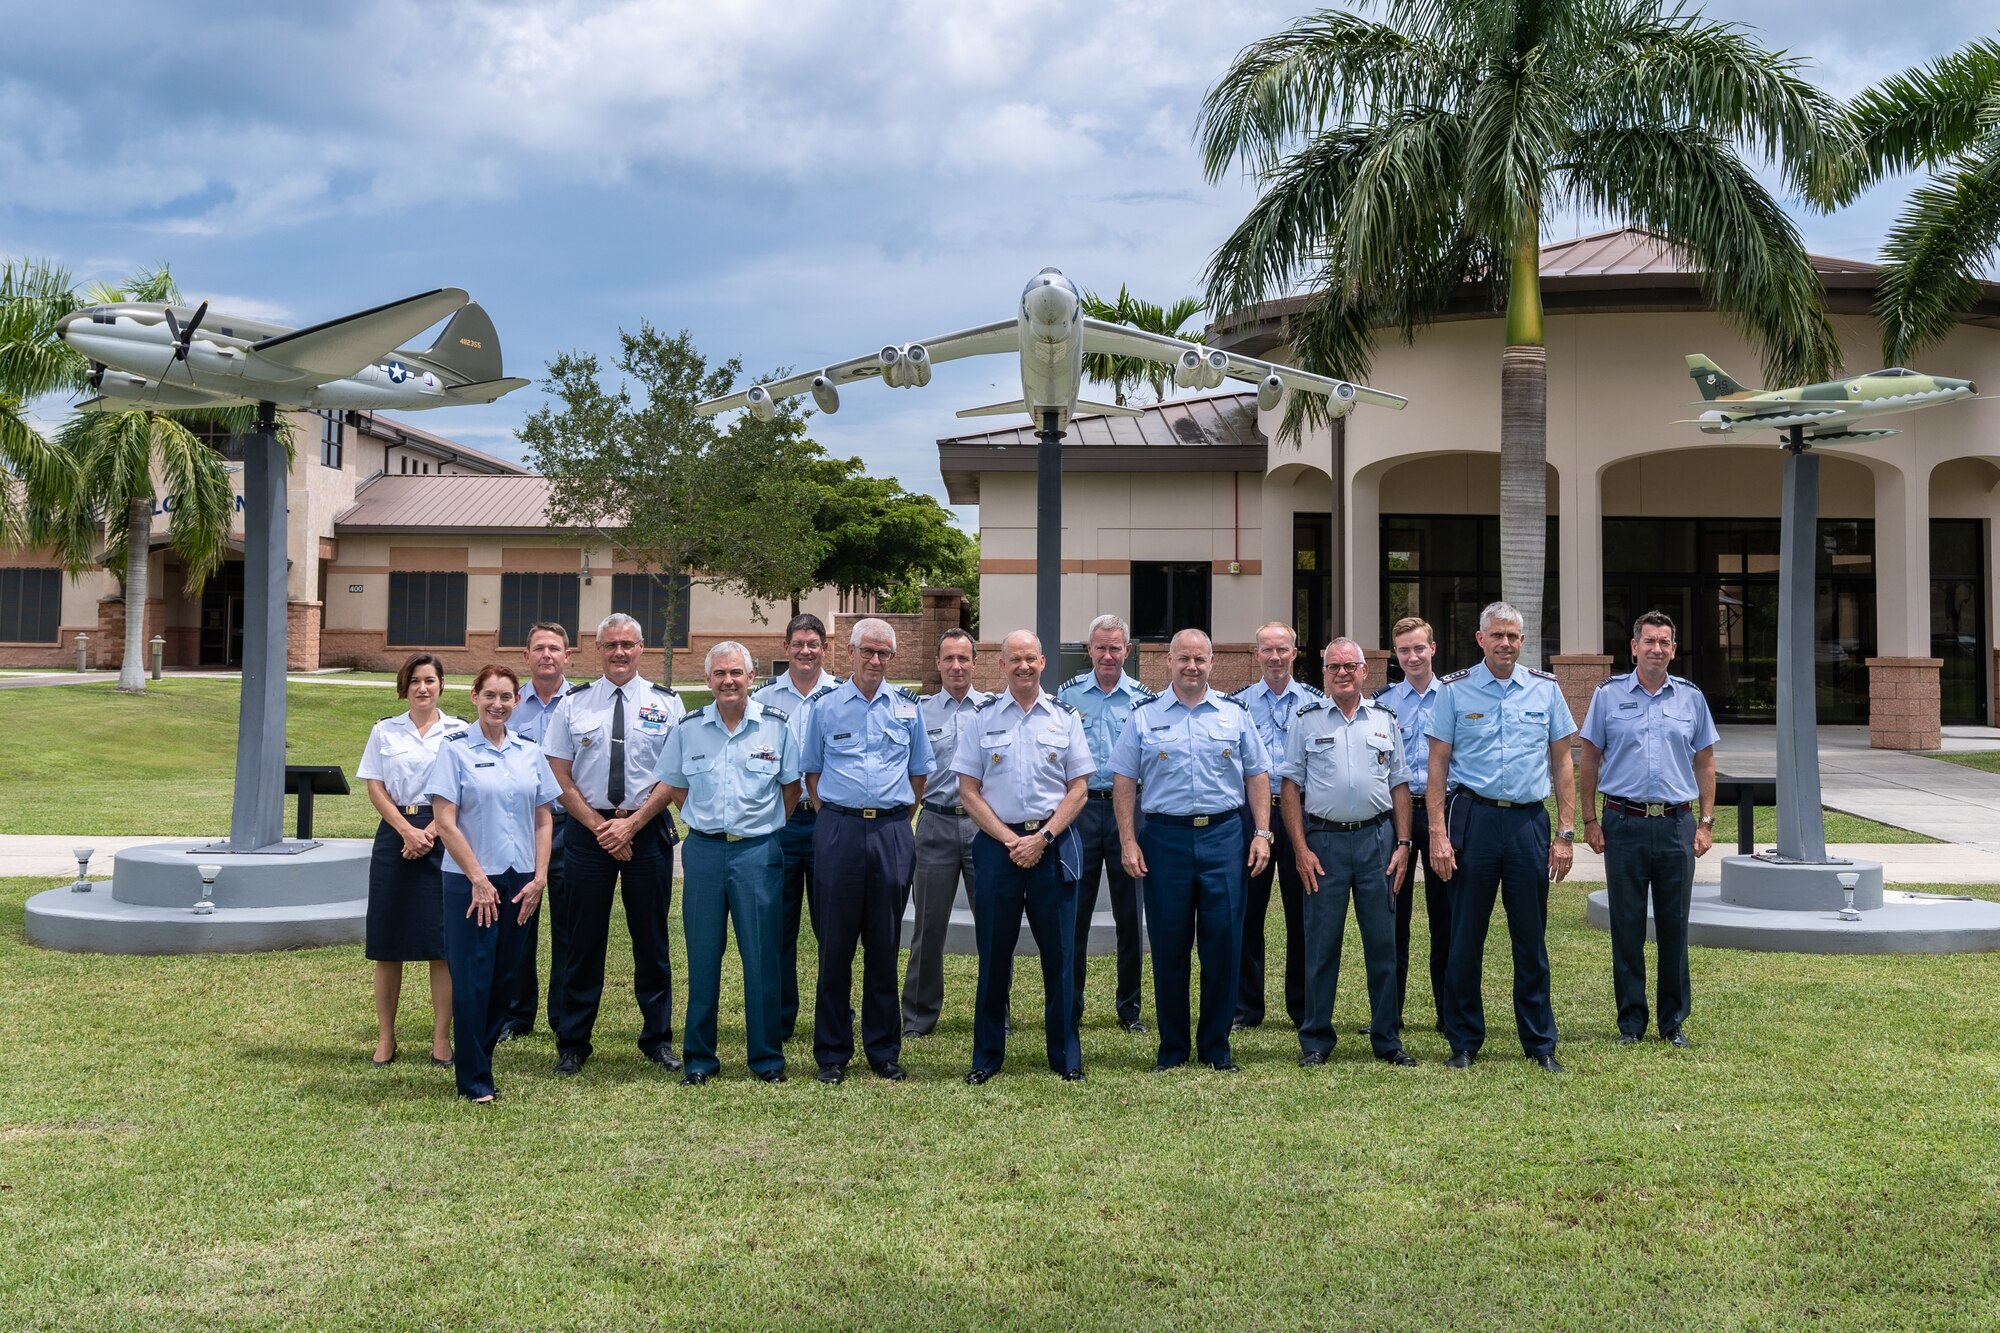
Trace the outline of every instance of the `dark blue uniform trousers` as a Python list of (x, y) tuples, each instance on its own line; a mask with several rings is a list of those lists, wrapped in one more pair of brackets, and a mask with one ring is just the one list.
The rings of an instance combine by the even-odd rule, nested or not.
[(1244, 824), (1238, 816), (1227, 813), (1201, 828), (1166, 825), (1158, 819), (1148, 820), (1138, 836), (1148, 872), (1144, 880), (1145, 917), (1153, 960), (1156, 1015), (1160, 1034), (1157, 1061), (1163, 1068), (1185, 1063), (1190, 1055), (1190, 948), (1197, 948), (1202, 972), (1199, 1026), (1194, 1045), (1202, 1061), (1217, 1063), (1230, 1059), (1229, 1033), (1237, 1002), (1240, 931), (1246, 880)]
[(593, 832), (578, 818), (565, 825), (565, 849), (563, 989), (557, 1028), (558, 1052), (592, 1053), (591, 1037), (602, 1000), (613, 890), (621, 890), (634, 959), (634, 991), (643, 1024), (637, 1048), (649, 1058), (673, 1048), (670, 912), (674, 849), (668, 832), (672, 822), (663, 816), (645, 825), (631, 841), (632, 860), (620, 862), (600, 847)]
[(506, 995), (502, 1017), (503, 1028), (526, 1034), (535, 1029), (539, 1000), (538, 957), (540, 920), (545, 913), (551, 920), (552, 959), (549, 986), (548, 1009), (551, 1032), (557, 1028), (558, 999), (563, 939), (555, 924), (556, 902), (561, 895), (565, 815), (557, 812), (553, 829), (549, 870), (544, 898), (548, 913), (538, 912), (522, 929), (523, 939), (519, 942), (522, 964), (514, 973)]
[(909, 818), (865, 818), (822, 809), (814, 834), (814, 912), (820, 943), (815, 1019), (815, 1059), (821, 1065), (846, 1065), (854, 1053), (852, 970), (857, 944), (863, 953), (862, 1033), (864, 1054), (872, 1066), (899, 1060), (901, 1045), (898, 969), (901, 923), (914, 873), (914, 841)]
[[(1100, 878), (1108, 880), (1110, 904), (1115, 926), (1115, 1014), (1122, 1025), (1140, 1018), (1143, 957), (1141, 883), (1123, 871), (1121, 845), (1111, 799), (1089, 798), (1074, 826), (1081, 840), (1082, 860), (1076, 905), (1073, 951), (1073, 1013), (1080, 1026), (1083, 1014), (1089, 935), (1099, 893)], [(1139, 828), (1144, 830), (1143, 814), (1138, 814)]]
[(1607, 810), (1602, 819), (1617, 1020), (1620, 1033), (1642, 1037), (1648, 1024), (1644, 947), (1647, 934), (1649, 886), (1658, 952), (1658, 1031), (1664, 1036), (1680, 1029), (1692, 1005), (1688, 953), (1688, 926), (1695, 861), (1693, 814), (1648, 818)]
[(1416, 882), (1421, 867), (1423, 899), (1425, 903), (1429, 944), (1428, 969), (1438, 1030), (1442, 1032), (1446, 1001), (1451, 932), (1451, 882), (1438, 877), (1430, 866), (1426, 797), (1412, 796), (1415, 843), (1408, 858), (1396, 902), (1396, 940), (1398, 1012), (1407, 1009), (1407, 989)]
[(1015, 951), (1024, 909), (1040, 955), (1044, 994), (1045, 1043), (1049, 1068), (1059, 1074), (1082, 1066), (1072, 986), (1078, 882), (1064, 879), (1056, 847), (1048, 847), (1034, 868), (1024, 869), (1014, 864), (1003, 845), (981, 831), (973, 837), (975, 921), (979, 968), (975, 1005), (973, 1069), (998, 1073), (1004, 1061)]
[(443, 944), (453, 992), (455, 1076), (459, 1094), (471, 1099), (495, 1094), (491, 1055), (506, 1020), (502, 1000), (516, 980), (525, 927), (517, 923), (519, 907), (509, 901), (532, 878), (528, 873), (510, 870), (488, 875), (500, 894), (499, 912), (495, 923), (481, 928), (468, 913), (473, 898), (470, 878), (450, 871), (442, 875)]
[(810, 911), (810, 922), (816, 938), (818, 934), (817, 911), (812, 908), (813, 892), (814, 836), (817, 814), (802, 797), (789, 821), (776, 833), (781, 860), (781, 915), (777, 936), (781, 1039), (788, 1042), (794, 1034), (800, 1001), (797, 955), (797, 944), (803, 908)]
[[(1266, 1014), (1265, 979), (1265, 929), (1274, 878), (1278, 884), (1286, 930), (1283, 994), (1287, 1016), (1296, 1028), (1303, 1022), (1305, 933), (1302, 914), (1304, 888), (1288, 837), (1283, 830), (1280, 806), (1273, 800), (1269, 825), (1276, 835), (1265, 868), (1255, 876), (1247, 876), (1236, 1019), (1251, 1028), (1262, 1024)], [(1255, 827), (1246, 807), (1243, 816), (1246, 838)]]
[(1352, 897), (1355, 918), (1361, 934), (1370, 1005), (1369, 1037), (1374, 1054), (1384, 1057), (1401, 1049), (1400, 1011), (1394, 947), (1395, 911), (1387, 869), (1394, 841), (1391, 821), (1385, 820), (1372, 827), (1353, 831), (1327, 830), (1308, 833), (1308, 845), (1323, 867), (1317, 891), (1303, 894), (1304, 976), (1304, 1016), (1300, 1029), (1300, 1046), (1304, 1052), (1331, 1052), (1337, 1041), (1332, 1021), (1341, 961), (1348, 901)]
[(1515, 1017), (1523, 1052), (1531, 1057), (1553, 1054), (1558, 1037), (1550, 997), (1550, 970), (1545, 940), (1550, 832), (1547, 810), (1539, 803), (1503, 808), (1470, 802), (1463, 848), (1457, 851), (1457, 869), (1450, 882), (1453, 890), (1450, 986), (1446, 1033), (1452, 1051), (1478, 1054), (1485, 1040), (1482, 982), (1485, 944), (1496, 894), (1504, 904), (1512, 949)]
[(755, 1073), (784, 1070), (785, 1064), (779, 1032), (778, 936), (782, 858), (775, 833), (733, 842), (691, 834), (682, 847), (684, 877), (682, 906), (688, 961), (687, 1008), (683, 1031), (685, 1069), (691, 1073), (713, 1074), (721, 1067), (716, 1053), (721, 966), (729, 928), (733, 924), (743, 971), (746, 1038), (749, 1068)]

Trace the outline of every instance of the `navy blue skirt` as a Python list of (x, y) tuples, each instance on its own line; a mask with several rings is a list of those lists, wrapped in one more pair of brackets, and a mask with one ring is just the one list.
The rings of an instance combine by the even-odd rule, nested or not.
[[(402, 836), (384, 820), (378, 827), (371, 858), (365, 934), (365, 957), (378, 962), (436, 961), (444, 958), (442, 923), (442, 842), (435, 844), (429, 854), (420, 860), (404, 860)], [(433, 819), (429, 811), (404, 817), (416, 828), (427, 827)]]

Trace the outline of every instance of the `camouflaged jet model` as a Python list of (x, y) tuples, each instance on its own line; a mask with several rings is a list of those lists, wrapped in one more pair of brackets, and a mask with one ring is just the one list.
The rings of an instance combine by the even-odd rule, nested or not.
[(1725, 434), (1746, 430), (1803, 428), (1804, 444), (1846, 442), (1890, 437), (1900, 432), (1892, 429), (1854, 427), (1870, 417), (1910, 411), (1977, 396), (1976, 386), (1970, 381), (1928, 375), (1904, 368), (1891, 368), (1847, 379), (1771, 391), (1743, 387), (1705, 355), (1695, 354), (1686, 357), (1690, 374), (1703, 394), (1705, 411), (1697, 418), (1675, 424), (1698, 424), (1704, 433)]

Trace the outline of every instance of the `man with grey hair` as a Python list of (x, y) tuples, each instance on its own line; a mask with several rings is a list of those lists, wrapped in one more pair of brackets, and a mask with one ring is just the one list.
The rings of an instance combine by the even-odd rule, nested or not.
[[(1504, 901), (1513, 956), (1515, 1017), (1522, 1049), (1529, 1060), (1551, 1073), (1565, 1072), (1555, 1056), (1557, 1030), (1550, 1000), (1550, 976), (1545, 934), (1549, 880), (1565, 878), (1573, 860), (1575, 790), (1570, 748), (1577, 728), (1554, 675), (1517, 664), (1523, 639), (1522, 618), (1512, 606), (1498, 601), (1483, 608), (1476, 638), (1484, 655), (1481, 663), (1446, 677), (1427, 727), (1430, 787), (1450, 791), (1448, 798), (1428, 803), (1431, 865), (1451, 884), (1453, 897), (1446, 1033), (1452, 1052), (1448, 1068), (1470, 1067), (1485, 1041), (1481, 969), (1496, 892)], [(1544, 802), (1553, 787), (1559, 816), (1553, 840)]]
[(1075, 826), (1081, 841), (1082, 856), (1073, 955), (1073, 1003), (1077, 1025), (1082, 1022), (1089, 939), (1101, 880), (1108, 880), (1116, 950), (1114, 1005), (1117, 1024), (1127, 1032), (1144, 1033), (1141, 987), (1144, 925), (1140, 883), (1124, 869), (1113, 803), (1112, 749), (1134, 709), (1158, 696), (1124, 670), (1132, 643), (1128, 624), (1115, 614), (1105, 614), (1089, 622), (1085, 644), (1093, 667), (1064, 682), (1055, 694), (1058, 701), (1074, 709), (1081, 719), (1096, 769), (1088, 776), (1086, 805)]
[(647, 807), (657, 759), (670, 730), (685, 716), (685, 707), (670, 686), (652, 684), (638, 674), (645, 647), (642, 627), (632, 616), (614, 612), (599, 624), (594, 642), (603, 668), (599, 679), (572, 688), (547, 726), (543, 744), (569, 817), (564, 829), (565, 894), (557, 905), (565, 919), (555, 927), (567, 944), (557, 1036), (557, 1076), (577, 1075), (592, 1052), (591, 1037), (601, 1002), (613, 893), (621, 892), (633, 950), (635, 995), (643, 1020), (638, 1046), (643, 1057), (672, 1071), (682, 1066), (674, 1051), (669, 923), (675, 834), (671, 818), (655, 818), (660, 806)]

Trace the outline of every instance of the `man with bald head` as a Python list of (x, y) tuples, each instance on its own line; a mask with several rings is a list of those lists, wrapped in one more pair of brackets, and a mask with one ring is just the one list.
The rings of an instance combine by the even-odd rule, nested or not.
[[(1172, 689), (1134, 710), (1113, 751), (1114, 805), (1126, 873), (1144, 879), (1145, 916), (1152, 950), (1159, 1043), (1156, 1072), (1179, 1067), (1194, 1053), (1217, 1072), (1236, 1072), (1228, 1041), (1236, 1007), (1241, 925), (1247, 875), (1260, 871), (1269, 859), (1271, 803), (1267, 753), (1247, 710), (1209, 688), (1214, 652), (1207, 634), (1191, 629), (1176, 634), (1169, 648)], [(1203, 977), (1198, 1038), (1190, 1032), (1191, 947), (1198, 947)], [(1144, 828), (1137, 828), (1143, 790)]]
[(1082, 846), (1074, 825), (1086, 802), (1086, 777), (1096, 769), (1079, 714), (1040, 687), (1045, 660), (1038, 636), (1019, 629), (1002, 641), (1002, 666), (1009, 690), (979, 703), (970, 723), (963, 727), (951, 766), (957, 774), (959, 797), (978, 829), (973, 839), (979, 972), (972, 1066), (965, 1081), (978, 1087), (999, 1071), (1004, 1056), (1014, 953), (1024, 907), (1040, 954), (1045, 996), (1045, 1043), (1050, 1070), (1069, 1082), (1083, 1079), (1077, 1023), (1072, 1001), (1072, 949)]

